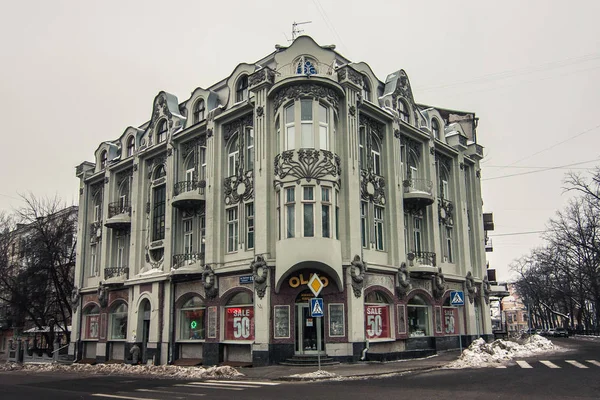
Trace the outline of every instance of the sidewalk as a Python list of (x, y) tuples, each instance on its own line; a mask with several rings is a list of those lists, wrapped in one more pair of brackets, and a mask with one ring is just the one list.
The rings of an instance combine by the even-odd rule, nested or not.
[[(457, 359), (460, 353), (458, 349), (441, 353), (427, 358), (403, 360), (384, 362), (362, 362), (342, 364), (321, 367), (322, 370), (335, 374), (341, 377), (364, 377), (412, 371), (419, 371), (435, 369), (439, 368)], [(291, 378), (290, 375), (311, 373), (317, 371), (318, 367), (295, 367), (279, 365), (271, 365), (273, 366), (250, 368), (239, 368), (238, 370), (245, 375), (248, 379), (289, 380), (309, 380), (307, 379)]]

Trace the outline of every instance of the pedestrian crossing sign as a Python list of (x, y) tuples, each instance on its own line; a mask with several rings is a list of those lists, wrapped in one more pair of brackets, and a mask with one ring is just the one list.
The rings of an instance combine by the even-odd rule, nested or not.
[(464, 292), (462, 291), (451, 291), (450, 296), (450, 301), (452, 306), (464, 306)]
[(311, 298), (310, 301), (311, 317), (322, 317), (324, 316), (323, 305), (323, 299), (321, 298)]

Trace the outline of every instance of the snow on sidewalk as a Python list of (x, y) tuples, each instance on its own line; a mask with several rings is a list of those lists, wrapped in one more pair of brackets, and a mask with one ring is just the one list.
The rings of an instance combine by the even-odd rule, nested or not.
[(200, 367), (184, 367), (169, 365), (156, 366), (146, 365), (112, 364), (98, 364), (94, 365), (82, 364), (63, 365), (59, 364), (24, 364), (7, 363), (5, 364), (0, 364), (0, 372), (7, 371), (19, 371), (35, 373), (42, 372), (55, 372), (78, 373), (134, 376), (138, 375), (143, 376), (150, 376), (160, 378), (195, 379), (204, 379), (235, 378), (245, 376), (232, 367), (226, 366), (218, 366), (206, 368)]
[(526, 339), (516, 342), (499, 339), (489, 343), (480, 338), (473, 341), (469, 347), (463, 351), (459, 359), (445, 366), (444, 368), (456, 369), (471, 368), (496, 367), (515, 358), (519, 358), (528, 357), (543, 353), (556, 351), (560, 348), (555, 345), (551, 341), (539, 335), (533, 335)]

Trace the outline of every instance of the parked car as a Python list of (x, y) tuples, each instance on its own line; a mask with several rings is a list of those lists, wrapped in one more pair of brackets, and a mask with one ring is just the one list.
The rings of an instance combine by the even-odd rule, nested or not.
[(555, 329), (553, 328), (551, 328), (547, 330), (546, 336), (554, 337), (555, 335)]
[(558, 328), (554, 330), (554, 332), (553, 336), (558, 337), (569, 337), (569, 333), (567, 329), (563, 328)]

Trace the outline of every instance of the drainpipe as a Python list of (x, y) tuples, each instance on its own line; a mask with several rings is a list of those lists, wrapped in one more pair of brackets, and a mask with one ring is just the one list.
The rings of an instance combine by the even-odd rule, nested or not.
[(170, 325), (169, 350), (168, 364), (173, 364), (174, 360), (174, 345), (176, 330), (174, 318), (174, 314), (175, 304), (174, 300), (175, 298), (175, 285), (173, 282), (173, 277), (171, 276), (169, 280), (170, 284), (170, 298), (169, 303), (170, 307), (170, 321), (171, 327)]
[(365, 361), (366, 359), (366, 354), (369, 349), (369, 341), (367, 338), (365, 341), (365, 347), (362, 351), (362, 355), (360, 359), (361, 361)]

